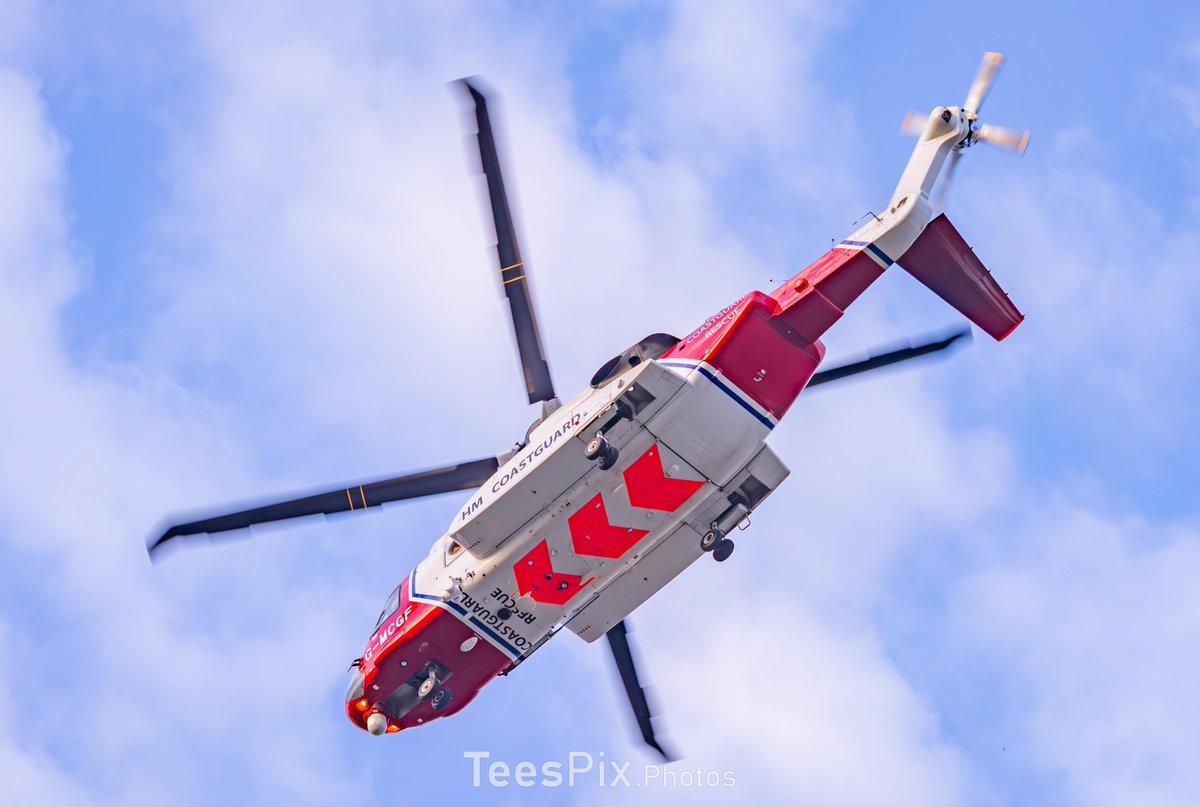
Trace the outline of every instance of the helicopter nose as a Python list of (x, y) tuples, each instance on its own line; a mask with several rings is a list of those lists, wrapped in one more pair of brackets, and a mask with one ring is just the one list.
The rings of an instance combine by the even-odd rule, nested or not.
[(375, 736), (379, 736), (385, 733), (388, 727), (388, 721), (385, 715), (380, 712), (372, 712), (367, 718), (366, 722), (368, 732)]
[(346, 712), (352, 723), (360, 729), (364, 729), (373, 735), (377, 736), (387, 733), (395, 733), (401, 731), (402, 727), (391, 719), (387, 713), (371, 702), (364, 697), (346, 704)]

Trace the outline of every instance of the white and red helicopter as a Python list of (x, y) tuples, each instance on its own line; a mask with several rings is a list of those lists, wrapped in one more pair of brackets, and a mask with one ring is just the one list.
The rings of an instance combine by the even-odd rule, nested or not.
[(352, 723), (376, 736), (417, 726), (462, 710), (492, 679), (510, 672), (564, 627), (590, 642), (606, 635), (645, 743), (669, 757), (657, 739), (626, 635), (625, 617), (705, 553), (725, 562), (735, 547), (728, 535), (779, 486), (790, 472), (764, 441), (804, 389), (946, 348), (968, 332), (818, 372), (825, 350), (820, 339), (860, 294), (896, 262), (993, 338), (1003, 339), (1024, 319), (944, 214), (936, 216), (930, 194), (948, 159), (947, 178), (964, 150), (982, 141), (1023, 153), (1029, 135), (979, 123), (977, 113), (1003, 57), (988, 53), (962, 107), (936, 107), (915, 130), (919, 140), (885, 211), (769, 294), (755, 290), (711, 317), (683, 339), (656, 332), (599, 367), (588, 388), (563, 404), (555, 394), (508, 205), (485, 98), (471, 81), (462, 82), (474, 103), (480, 155), (494, 219), (501, 281), (508, 300), (530, 404), (541, 403), (541, 415), (515, 450), (490, 457), (171, 526), (148, 544), (153, 558), (179, 537), (245, 529), (265, 522), (367, 509), (400, 500), (472, 489), (447, 531), (390, 596), (360, 659), (355, 660), (344, 706)]

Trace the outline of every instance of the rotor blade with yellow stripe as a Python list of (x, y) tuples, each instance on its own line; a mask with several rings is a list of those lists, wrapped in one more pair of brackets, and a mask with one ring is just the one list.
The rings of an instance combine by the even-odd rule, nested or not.
[(512, 216), (504, 185), (495, 140), (485, 97), (469, 79), (462, 82), (473, 102), (478, 132), (477, 139), (483, 173), (486, 177), (489, 199), (496, 235), (496, 245), (502, 287), (509, 303), (518, 351), (530, 404), (554, 399), (555, 393), (539, 331), (525, 267), (520, 255)]
[(308, 496), (169, 526), (162, 534), (149, 542), (148, 549), (152, 558), (172, 539), (182, 536), (209, 534), (245, 529), (255, 525), (304, 517), (362, 510), (390, 502), (476, 488), (483, 484), (499, 467), (497, 458), (492, 457), (373, 482), (352, 485)]

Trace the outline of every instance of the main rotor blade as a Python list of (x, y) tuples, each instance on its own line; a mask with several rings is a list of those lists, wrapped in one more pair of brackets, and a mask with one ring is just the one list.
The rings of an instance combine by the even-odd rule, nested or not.
[(525, 267), (520, 256), (515, 230), (505, 189), (485, 96), (466, 78), (462, 83), (473, 100), (477, 126), (477, 139), (483, 172), (486, 178), (497, 241), (496, 245), (502, 285), (509, 302), (518, 350), (530, 403), (552, 400), (555, 394), (536, 319)]
[(493, 457), (415, 473), (375, 482), (361, 484), (304, 497), (170, 526), (147, 546), (152, 559), (163, 546), (176, 537), (216, 533), (247, 528), (254, 525), (316, 515), (327, 515), (348, 511), (363, 510), (390, 502), (476, 488), (483, 484), (499, 467), (499, 461)]
[(646, 744), (657, 751), (667, 762), (674, 761), (675, 757), (664, 750), (656, 739), (652, 723), (650, 709), (645, 692), (640, 683), (628, 638), (625, 622), (621, 621), (608, 630), (606, 635), (638, 726)]
[(910, 346), (871, 356), (865, 360), (838, 366), (814, 374), (808, 384), (807, 388), (841, 380), (854, 375), (879, 369), (897, 363), (926, 356), (947, 349), (963, 338), (970, 340), (971, 332), (968, 328), (955, 333), (944, 339), (916, 346)]
[(1001, 54), (993, 52), (986, 52), (983, 57), (977, 74), (970, 88), (962, 108), (972, 119), (977, 117), (978, 111), (988, 92), (997, 72), (1003, 63), (1004, 58)]

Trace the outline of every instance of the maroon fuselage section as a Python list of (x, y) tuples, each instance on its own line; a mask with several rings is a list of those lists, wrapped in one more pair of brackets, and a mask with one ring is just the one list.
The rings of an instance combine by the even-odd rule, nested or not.
[[(456, 713), (473, 700), (481, 688), (511, 664), (510, 659), (456, 616), (438, 605), (410, 599), (410, 581), (406, 579), (399, 589), (400, 595), (397, 609), (385, 617), (369, 641), (346, 701), (346, 712), (355, 725), (366, 730), (368, 715), (379, 711), (388, 719), (387, 731), (392, 733)], [(421, 698), (418, 692), (420, 685), (432, 673), (451, 694), (443, 706), (432, 697)], [(357, 675), (361, 675), (361, 689), (356, 688)]]
[(825, 352), (819, 338), (841, 317), (847, 307), (885, 270), (866, 250), (834, 248), (769, 295), (755, 291), (710, 318), (662, 358), (703, 361), (743, 391), (778, 420), (785, 414), (816, 370)]

